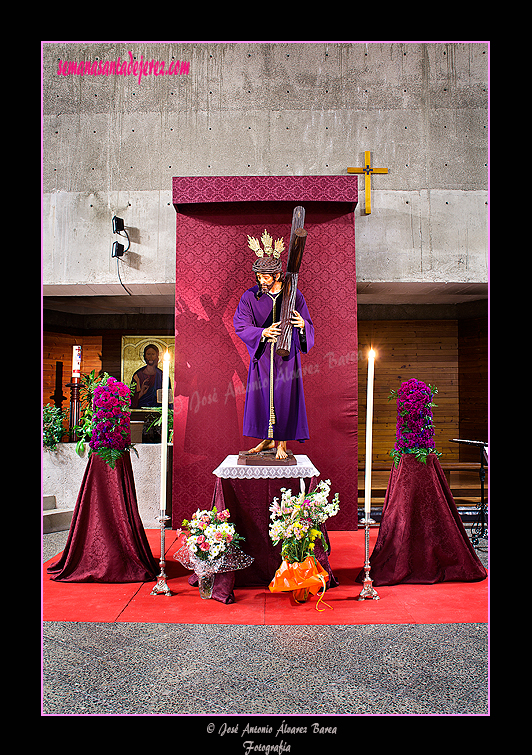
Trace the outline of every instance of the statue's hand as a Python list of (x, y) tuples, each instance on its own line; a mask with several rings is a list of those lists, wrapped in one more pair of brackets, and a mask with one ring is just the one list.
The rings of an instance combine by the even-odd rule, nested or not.
[(304, 328), (305, 326), (305, 322), (301, 315), (295, 310), (293, 310), (292, 319), (291, 317), (291, 322), (294, 327), (300, 328)]
[(270, 326), (268, 328), (264, 329), (262, 333), (262, 337), (270, 340), (274, 340), (281, 336), (280, 322), (274, 323)]

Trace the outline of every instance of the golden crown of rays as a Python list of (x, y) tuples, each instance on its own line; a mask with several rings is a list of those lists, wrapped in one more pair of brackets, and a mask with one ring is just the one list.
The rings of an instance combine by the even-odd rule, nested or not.
[(284, 242), (282, 238), (276, 240), (272, 246), (273, 239), (266, 229), (265, 229), (261, 237), (261, 239), (264, 248), (261, 248), (259, 241), (255, 238), (248, 235), (248, 245), (255, 253), (257, 257), (263, 257), (266, 253), (267, 257), (273, 255), (277, 259), (279, 259), (281, 254), (285, 249)]

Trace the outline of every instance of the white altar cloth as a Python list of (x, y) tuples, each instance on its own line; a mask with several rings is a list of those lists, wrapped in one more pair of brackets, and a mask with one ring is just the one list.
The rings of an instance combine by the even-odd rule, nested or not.
[(319, 472), (306, 455), (294, 455), (296, 460), (296, 465), (278, 466), (238, 465), (238, 455), (228, 455), (225, 459), (212, 473), (218, 477), (225, 479), (273, 479), (315, 477), (319, 476)]

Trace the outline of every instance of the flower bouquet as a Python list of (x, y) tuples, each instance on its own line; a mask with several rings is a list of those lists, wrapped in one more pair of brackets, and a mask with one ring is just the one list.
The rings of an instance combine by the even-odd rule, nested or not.
[(403, 454), (411, 454), (422, 463), (426, 463), (428, 454), (442, 455), (436, 451), (434, 437), (434, 429), (432, 407), (438, 406), (432, 401), (438, 390), (436, 386), (428, 385), (416, 379), (411, 379), (402, 383), (398, 391), (391, 390), (388, 400), (395, 398), (397, 402), (396, 444), (389, 454), (394, 458), (396, 468)]
[(247, 567), (253, 562), (254, 558), (244, 553), (238, 543), (246, 539), (237, 533), (234, 525), (228, 521), (230, 514), (229, 509), (223, 509), (219, 512), (215, 506), (210, 510), (196, 510), (191, 520), (183, 520), (182, 527), (186, 532), (186, 540), (174, 555), (174, 559), (197, 574), (199, 581), (200, 594), (202, 598), (211, 598), (214, 578), (217, 573), (237, 570)]
[(325, 580), (329, 576), (314, 556), (315, 540), (321, 540), (324, 550), (329, 550), (323, 537), (320, 525), (339, 512), (339, 498), (338, 493), (329, 503), (330, 480), (320, 482), (315, 490), (311, 493), (292, 496), (291, 490), (282, 489), (281, 502), (275, 497), (270, 507), (271, 521), (269, 530), (270, 538), (275, 546), (282, 541), (281, 555), (283, 559), (282, 563), (269, 586), (270, 592), (291, 591), (296, 602), (304, 602), (310, 594), (315, 594), (323, 586), (322, 600), (326, 587)]
[(130, 409), (131, 389), (125, 384), (110, 376), (106, 376), (94, 387), (93, 404), (93, 411), (91, 421), (91, 436), (89, 442), (90, 449), (89, 454), (96, 453), (114, 470), (116, 462), (125, 452), (132, 448), (130, 430)]

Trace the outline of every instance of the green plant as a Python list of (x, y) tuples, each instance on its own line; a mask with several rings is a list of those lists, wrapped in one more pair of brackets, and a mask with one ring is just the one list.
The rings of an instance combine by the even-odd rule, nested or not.
[[(157, 413), (158, 415), (148, 426), (146, 429), (148, 431), (154, 427), (162, 427), (162, 407), (150, 407), (150, 413)], [(169, 408), (168, 411), (168, 442), (171, 443), (173, 439), (173, 410)]]
[(81, 456), (84, 452), (85, 444), (89, 442), (92, 434), (92, 427), (94, 410), (93, 409), (94, 390), (99, 383), (109, 377), (108, 373), (102, 372), (96, 374), (96, 370), (92, 370), (90, 373), (82, 375), (80, 381), (80, 423), (74, 429), (78, 437), (76, 448), (76, 453)]
[(43, 408), (43, 447), (51, 450), (55, 450), (65, 432), (63, 424), (68, 415), (68, 410), (64, 410), (47, 403)]

